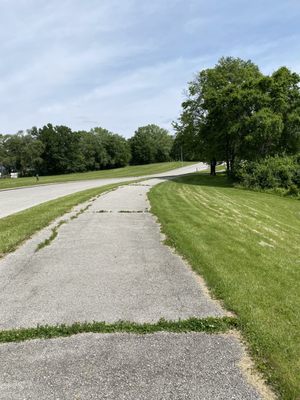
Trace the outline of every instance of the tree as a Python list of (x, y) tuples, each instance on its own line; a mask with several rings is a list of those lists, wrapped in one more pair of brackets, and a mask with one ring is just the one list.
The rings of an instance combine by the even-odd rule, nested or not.
[(300, 74), (292, 73), (287, 67), (281, 67), (272, 74), (270, 88), (270, 106), (274, 112), (281, 116), (283, 123), (283, 129), (280, 141), (280, 151), (289, 154), (294, 154), (300, 151), (300, 89), (299, 85), (300, 81)]
[(284, 126), (281, 115), (274, 113), (270, 108), (262, 108), (262, 109), (254, 113), (249, 117), (246, 118), (244, 122), (244, 133), (243, 142), (241, 145), (239, 158), (250, 160), (258, 160), (267, 156), (276, 154), (280, 145), (280, 141)]
[(112, 133), (105, 129), (100, 127), (96, 127), (90, 132), (95, 136), (98, 146), (98, 150), (102, 149), (101, 150), (102, 159), (101, 164), (101, 168), (111, 168), (122, 167), (128, 164), (131, 158), (130, 146), (126, 139), (121, 136), (117, 134)]
[(50, 174), (78, 172), (108, 168), (123, 167), (129, 163), (131, 157), (130, 146), (127, 140), (121, 136), (99, 127), (92, 129), (90, 132), (82, 131), (73, 132), (69, 127), (63, 126), (54, 126), (50, 123), (40, 128), (34, 127), (25, 133), (21, 131), (17, 134), (13, 135), (0, 135), (0, 166), (4, 167), (10, 171), (13, 170), (19, 171), (21, 175), (33, 173)]
[(42, 142), (34, 138), (29, 131), (25, 133), (21, 131), (14, 135), (10, 135), (2, 136), (0, 147), (0, 151), (1, 157), (0, 163), (4, 166), (10, 171), (19, 171), (22, 176), (33, 173), (37, 171), (42, 162), (42, 158), (41, 157), (44, 147)]
[(79, 142), (79, 146), (80, 152), (82, 155), (84, 162), (84, 171), (95, 170), (100, 169), (100, 163), (98, 163), (97, 154), (98, 156), (98, 151), (97, 142), (95, 137), (91, 132), (83, 131), (78, 131), (79, 138), (80, 138)]
[(250, 116), (256, 109), (256, 103), (262, 100), (255, 90), (256, 83), (262, 76), (257, 66), (249, 61), (245, 61), (229, 57), (227, 58), (221, 58), (218, 64), (213, 68), (201, 71), (196, 77), (194, 81), (190, 82), (188, 90), (188, 98), (183, 104), (183, 112), (177, 124), (175, 124), (175, 129), (182, 134), (194, 132), (194, 137), (198, 138), (200, 158), (204, 161), (209, 161), (214, 158), (218, 160), (226, 160), (229, 171), (233, 168), (234, 162), (240, 145), (244, 122), (245, 118)]
[(171, 157), (170, 155), (173, 143), (173, 139), (167, 130), (163, 129), (156, 125), (152, 124), (138, 128), (133, 137), (129, 140), (131, 149), (132, 157), (132, 164), (144, 164), (169, 161)]
[[(196, 132), (191, 129), (191, 125), (188, 125), (185, 130), (177, 129), (177, 133), (174, 138), (172, 147), (171, 152), (171, 158), (175, 160), (181, 160), (182, 158), (187, 161), (198, 161), (201, 152), (200, 143), (201, 141)], [(175, 130), (176, 128), (176, 124), (174, 124)]]
[(0, 167), (8, 168), (7, 167), (7, 154), (6, 143), (6, 139), (8, 135), (6, 135), (0, 134)]
[(182, 104), (183, 110), (178, 122), (174, 124), (176, 136), (189, 142), (199, 153), (199, 158), (205, 161), (216, 159), (221, 161), (226, 160), (228, 173), (233, 173), (235, 162), (243, 159), (252, 160), (285, 151), (296, 152), (299, 147), (299, 130), (300, 126), (299, 101), (299, 76), (284, 68), (279, 69), (271, 77), (265, 76), (260, 72), (257, 66), (250, 61), (244, 61), (238, 58), (221, 58), (215, 67), (201, 71), (189, 85), (187, 100)]
[(80, 134), (77, 132), (73, 132), (69, 127), (63, 126), (53, 126), (52, 124), (48, 124), (39, 129), (35, 128), (32, 128), (32, 133), (36, 138), (43, 143), (44, 147), (42, 155), (43, 161), (41, 167), (41, 172), (44, 174), (66, 173), (80, 171), (84, 171), (84, 161), (83, 156), (80, 151)]

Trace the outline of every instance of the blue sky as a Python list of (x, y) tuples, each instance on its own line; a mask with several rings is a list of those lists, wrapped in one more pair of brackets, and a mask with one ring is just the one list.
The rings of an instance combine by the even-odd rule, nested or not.
[(11, 133), (47, 123), (67, 125), (74, 129), (89, 129), (95, 126), (101, 126), (127, 137), (131, 136), (138, 127), (152, 122), (171, 130), (171, 122), (178, 117), (187, 84), (198, 70), (214, 66), (221, 56), (236, 56), (253, 61), (258, 64), (263, 72), (270, 73), (283, 64), (300, 74), (300, 0), (204, 0), (50, 0), (0, 0), (0, 78), (0, 133)]

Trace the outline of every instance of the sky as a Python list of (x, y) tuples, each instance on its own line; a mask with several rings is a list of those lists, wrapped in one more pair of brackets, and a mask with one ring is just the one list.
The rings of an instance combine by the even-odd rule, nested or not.
[(49, 122), (55, 125), (66, 125), (75, 130), (88, 130), (98, 125), (126, 137), (132, 136), (138, 127), (153, 123), (167, 129), (172, 130), (172, 122), (178, 118), (188, 83), (202, 69), (213, 67), (221, 56), (233, 56), (253, 60), (266, 75), (283, 65), (300, 74), (300, 0), (104, 0), (0, 0), (0, 133), (10, 134), (36, 126), (40, 127)]

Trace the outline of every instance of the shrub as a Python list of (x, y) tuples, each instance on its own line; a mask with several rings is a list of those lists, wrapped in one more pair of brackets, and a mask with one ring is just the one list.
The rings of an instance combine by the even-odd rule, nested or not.
[(235, 178), (242, 186), (257, 189), (285, 189), (286, 194), (297, 195), (300, 191), (300, 155), (296, 155), (296, 156), (268, 157), (262, 160), (254, 162), (252, 161), (243, 161), (237, 164), (235, 170)]

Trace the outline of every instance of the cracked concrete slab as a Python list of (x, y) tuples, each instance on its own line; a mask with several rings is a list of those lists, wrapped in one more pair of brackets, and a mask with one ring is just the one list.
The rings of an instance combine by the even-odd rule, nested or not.
[(231, 335), (210, 335), (202, 333), (177, 334), (171, 333), (158, 333), (150, 335), (118, 334), (83, 334), (65, 338), (47, 340), (36, 340), (22, 343), (6, 344), (0, 345), (0, 399), (7, 400), (39, 399), (50, 400), (98, 399), (123, 400), (129, 399), (178, 400), (258, 400), (262, 399), (259, 391), (248, 382), (246, 377), (239, 367), (243, 354), (243, 349), (237, 339)]
[[(130, 211), (134, 212), (143, 211), (147, 211), (149, 208), (149, 203), (147, 199), (147, 193), (150, 187), (141, 185), (134, 184), (130, 184), (119, 188), (109, 193), (105, 194), (101, 197), (101, 201), (94, 202), (91, 207), (89, 211), (110, 211), (115, 212)], [(157, 183), (157, 179), (153, 184)]]
[[(192, 317), (222, 316), (226, 314), (219, 304), (211, 300), (193, 273), (178, 255), (162, 243), (160, 227), (151, 213), (137, 213), (150, 207), (147, 197), (147, 191), (160, 180), (151, 180), (143, 184), (124, 186), (97, 198), (86, 211), (59, 228), (58, 235), (50, 245), (34, 253), (22, 262), (26, 246), (31, 246), (30, 241), (22, 247), (18, 258), (18, 250), (14, 256), (0, 261), (0, 329), (7, 329), (49, 324), (81, 322), (93, 320), (111, 322), (122, 320), (138, 322), (155, 322), (162, 318), (170, 320), (184, 319)], [(110, 213), (98, 212), (110, 209)], [(123, 210), (132, 211), (127, 213), (119, 213)]]

